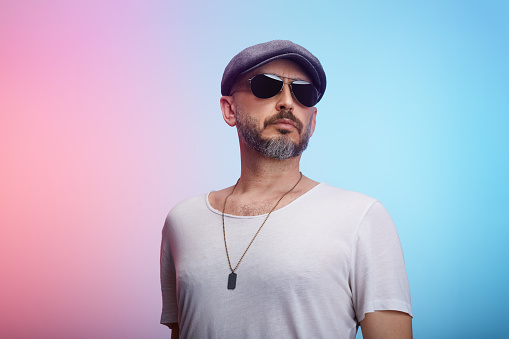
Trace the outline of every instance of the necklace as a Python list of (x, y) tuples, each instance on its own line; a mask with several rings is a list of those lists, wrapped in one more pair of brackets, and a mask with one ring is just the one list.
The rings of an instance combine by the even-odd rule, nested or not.
[(302, 174), (300, 171), (300, 176), (297, 182), (290, 190), (283, 194), (270, 211), (265, 218), (263, 222), (255, 234), (251, 241), (242, 255), (234, 269), (232, 266), (231, 261), (229, 255), (227, 244), (224, 217), (226, 205), (228, 199), (233, 193), (240, 179), (236, 183), (232, 191), (225, 199), (222, 212), (222, 217), (223, 231), (225, 247), (229, 265), (231, 272), (229, 275), (227, 289), (235, 289), (236, 285), (237, 274), (235, 273), (245, 255), (262, 228), (272, 212), (273, 212), (283, 198), (289, 193), (294, 190), (297, 185), (298, 185), (302, 178)]

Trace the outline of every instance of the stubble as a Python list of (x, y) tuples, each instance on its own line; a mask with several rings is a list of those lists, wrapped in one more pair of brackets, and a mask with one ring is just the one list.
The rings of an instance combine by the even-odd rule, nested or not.
[[(244, 113), (240, 110), (236, 110), (236, 118), (238, 134), (246, 143), (250, 147), (267, 157), (279, 160), (286, 160), (301, 155), (308, 145), (310, 137), (311, 127), (311, 118), (303, 133), (303, 124), (293, 115), (291, 111), (286, 110), (282, 110), (278, 113), (265, 119), (263, 129), (258, 128), (259, 124), (257, 119)], [(298, 143), (293, 142), (289, 136), (289, 131), (285, 129), (278, 129), (279, 135), (275, 137), (267, 138), (263, 138), (261, 135), (264, 129), (280, 119), (289, 119), (293, 121), (300, 135), (300, 139)]]

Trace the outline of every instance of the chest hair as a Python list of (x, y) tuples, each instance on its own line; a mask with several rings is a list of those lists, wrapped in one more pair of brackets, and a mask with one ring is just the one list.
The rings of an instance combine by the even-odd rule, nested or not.
[[(257, 201), (243, 201), (232, 199), (233, 200), (228, 199), (227, 213), (235, 215), (250, 216), (261, 215), (269, 213), (272, 209), (280, 197), (281, 196), (270, 199), (266, 199)], [(276, 208), (276, 210), (281, 208), (285, 206), (295, 199), (298, 195), (294, 194), (290, 194), (284, 197), (279, 203)]]

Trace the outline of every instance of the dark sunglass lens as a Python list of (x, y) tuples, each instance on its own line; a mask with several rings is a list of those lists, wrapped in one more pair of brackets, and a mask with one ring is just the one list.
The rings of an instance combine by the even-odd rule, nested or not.
[(251, 90), (254, 95), (259, 98), (264, 99), (270, 98), (274, 96), (279, 93), (282, 87), (283, 83), (282, 81), (268, 76), (269, 75), (261, 74), (256, 76), (251, 79)]
[(300, 83), (296, 81), (292, 83), (292, 90), (295, 96), (300, 103), (305, 106), (310, 107), (314, 106), (316, 103), (318, 94), (315, 88), (312, 84), (306, 82)]

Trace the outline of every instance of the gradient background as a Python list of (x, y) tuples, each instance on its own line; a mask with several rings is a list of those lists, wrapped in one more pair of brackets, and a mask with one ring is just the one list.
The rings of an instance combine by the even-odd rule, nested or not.
[(509, 218), (507, 204), (508, 180), (509, 6), (507, 1), (258, 1), (254, 2), (228, 1), (12, 1), (0, 0), (0, 335), (4, 338), (169, 338), (169, 330), (158, 324), (161, 305), (158, 265), (161, 227), (169, 209), (183, 198), (232, 185), (240, 174), (236, 132), (222, 121), (219, 105), (221, 73), (231, 57), (246, 46), (274, 39), (290, 39), (310, 49), (322, 62), (328, 77), (328, 89), (318, 107), (318, 126), (302, 162), (302, 171), (313, 179), (380, 198), (395, 220), (403, 246), (412, 293), (415, 338), (501, 338), (507, 334)]

